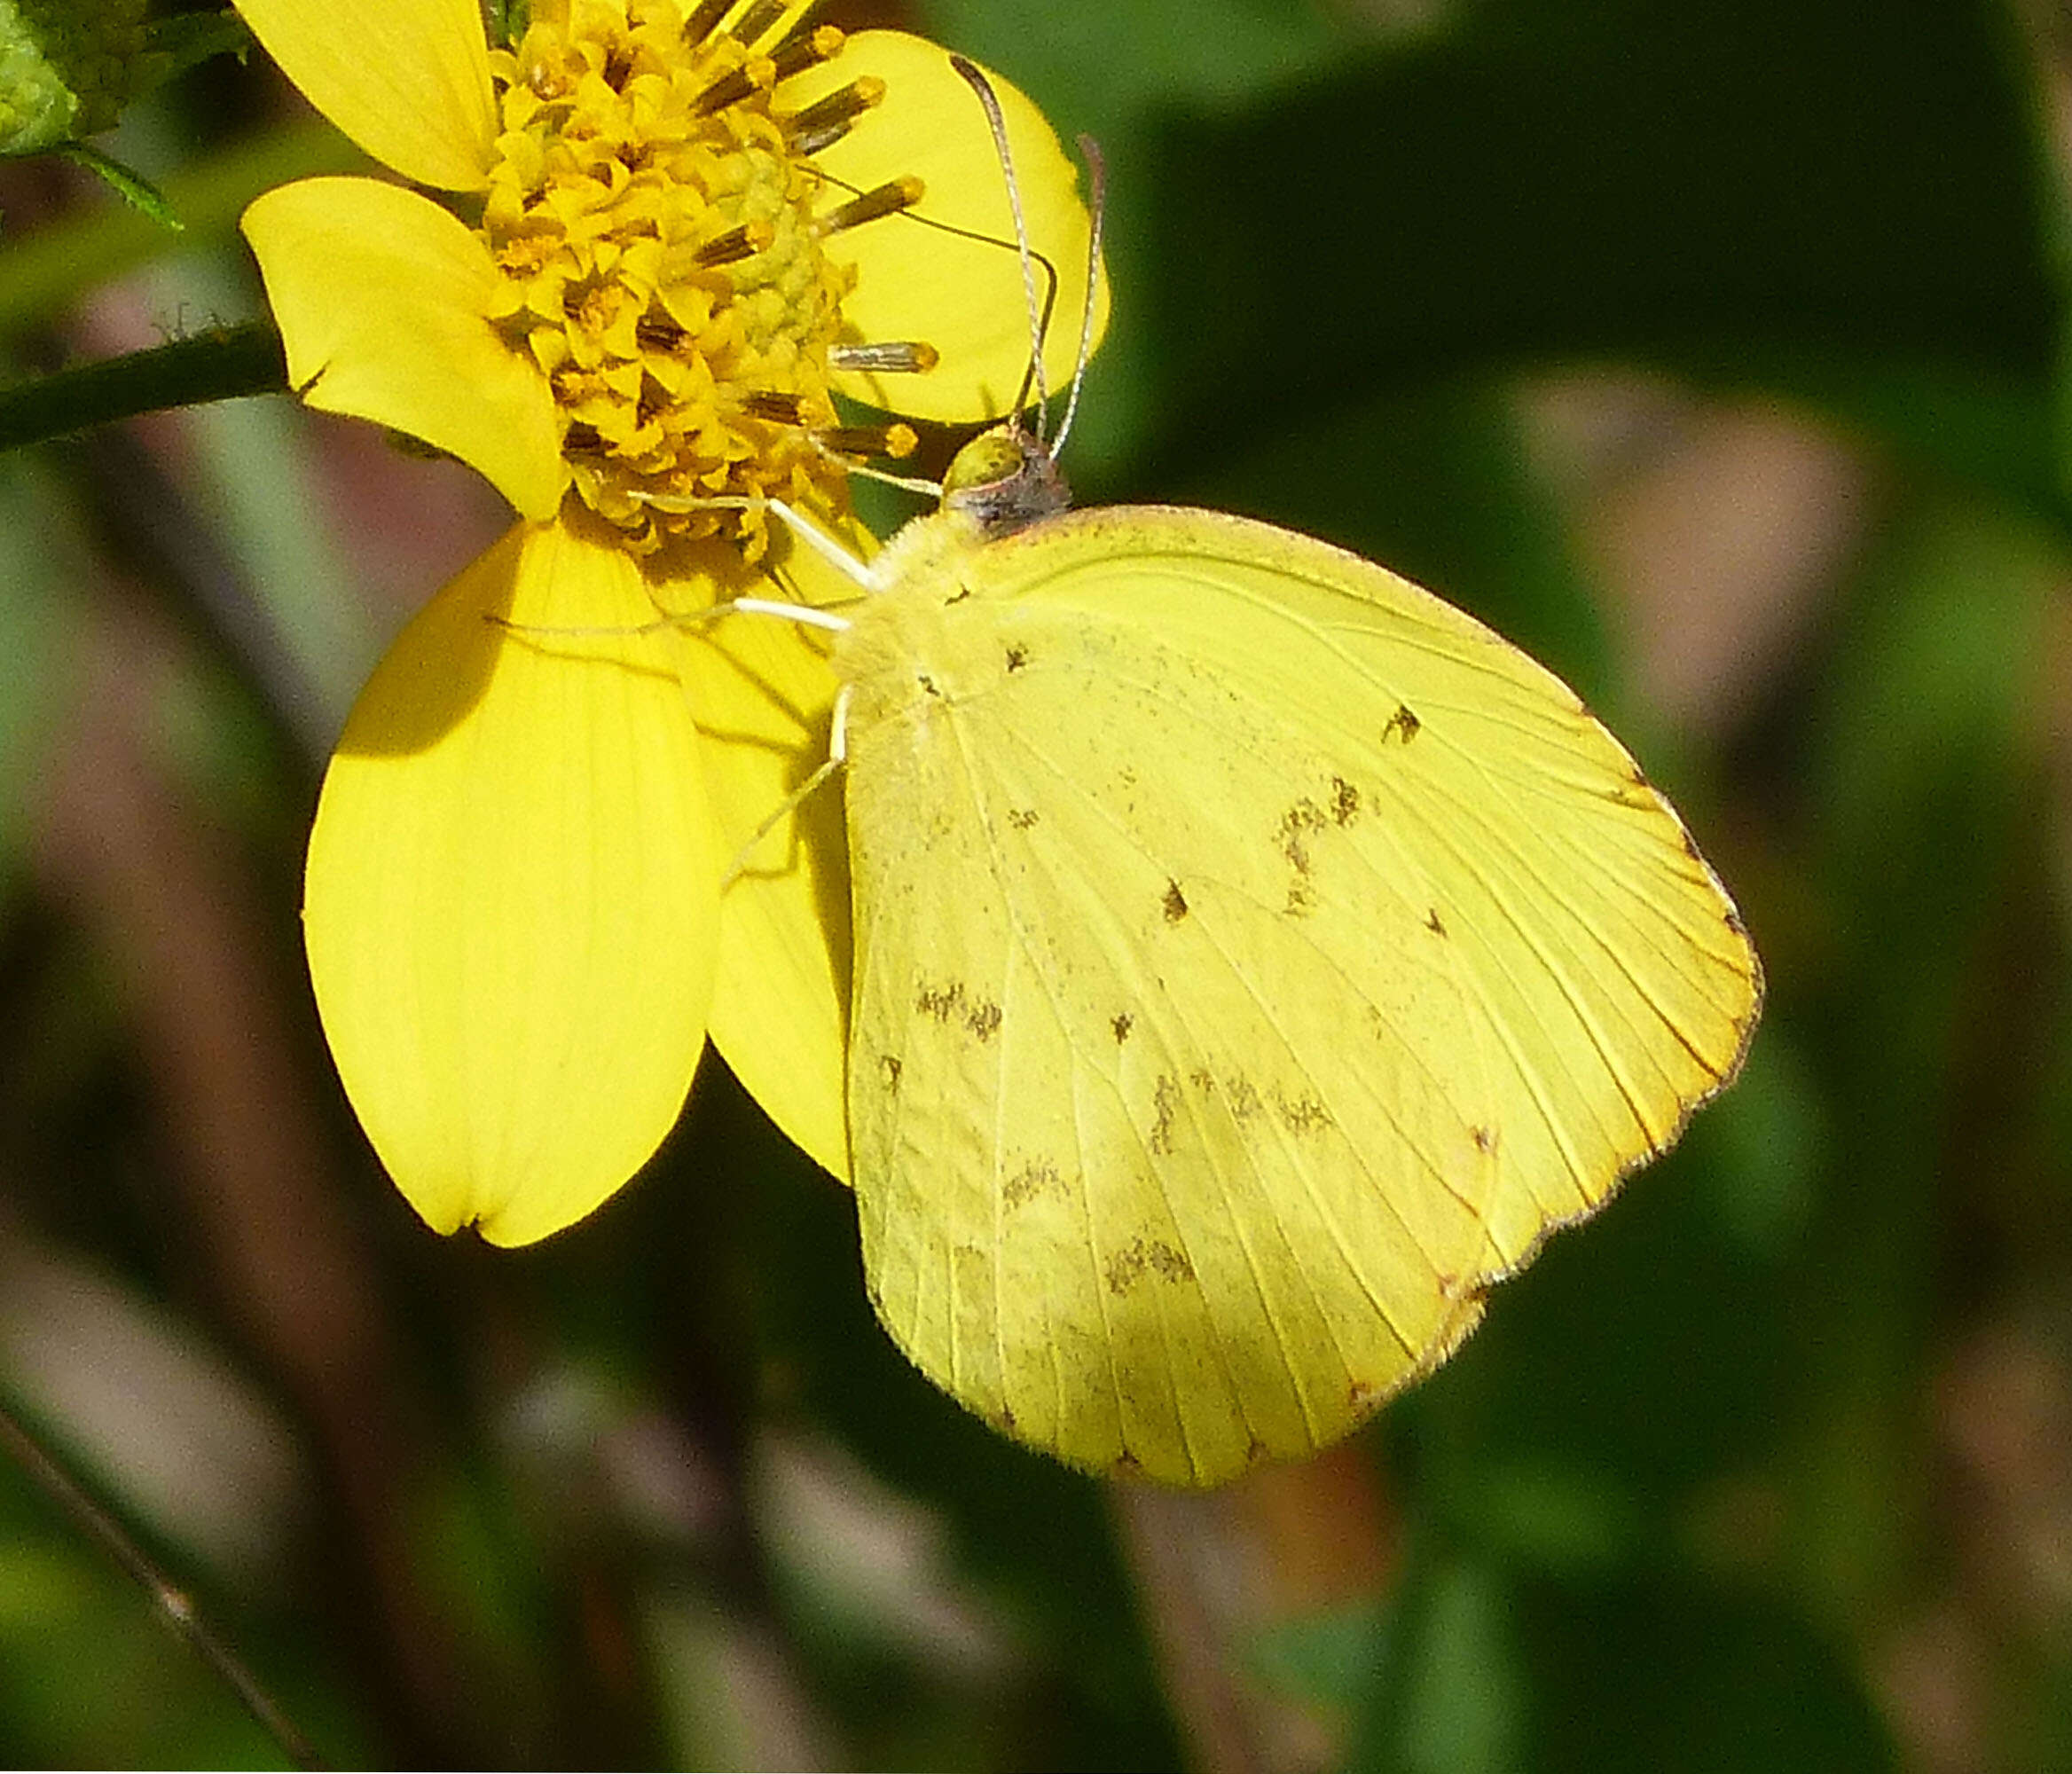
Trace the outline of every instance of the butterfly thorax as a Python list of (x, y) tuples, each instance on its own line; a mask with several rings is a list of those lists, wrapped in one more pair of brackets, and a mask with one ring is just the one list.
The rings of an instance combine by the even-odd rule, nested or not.
[(942, 502), (937, 512), (912, 520), (894, 534), (871, 564), (884, 589), (866, 601), (836, 648), (833, 662), (838, 676), (854, 684), (897, 660), (903, 678), (916, 670), (926, 677), (930, 662), (954, 649), (945, 626), (946, 613), (969, 595), (957, 565), (986, 546), (1070, 509), (1071, 495), (1054, 459), (1042, 443), (1011, 422), (982, 434), (960, 450), (945, 478)]

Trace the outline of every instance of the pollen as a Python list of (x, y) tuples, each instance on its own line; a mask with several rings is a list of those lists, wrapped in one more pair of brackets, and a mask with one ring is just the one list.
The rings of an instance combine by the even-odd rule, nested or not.
[(721, 533), (757, 554), (766, 536), (763, 512), (725, 508), (725, 502), (774, 497), (822, 509), (840, 505), (845, 471), (828, 373), (853, 272), (824, 255), (828, 188), (810, 156), (883, 96), (870, 81), (809, 109), (785, 106), (784, 80), (836, 54), (843, 34), (804, 21), (798, 4), (687, 4), (679, 0), (536, 0), (523, 36), (491, 56), (501, 125), (482, 226), (501, 278), (490, 316), (514, 349), (530, 357), (553, 392), (574, 492), (644, 554), (673, 539)]

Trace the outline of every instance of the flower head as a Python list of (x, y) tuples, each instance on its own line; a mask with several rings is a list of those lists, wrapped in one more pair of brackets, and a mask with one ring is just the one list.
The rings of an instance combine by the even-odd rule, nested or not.
[[(1013, 402), (1028, 350), (1020, 280), (1005, 197), (987, 127), (942, 51), (898, 33), (844, 34), (812, 21), (810, 0), (539, 0), (514, 43), (487, 44), (473, 0), (240, 0), (253, 31), (310, 98), (370, 153), (448, 203), (373, 178), (310, 179), (266, 194), (245, 217), (302, 398), (416, 436), (481, 469), (519, 509), (520, 527), (438, 594), (399, 639), (360, 697), (327, 773), (309, 854), (305, 923), (317, 1001), (349, 1095), (390, 1174), (429, 1222), (522, 1244), (585, 1214), (651, 1154), (679, 1109), (708, 1028), (778, 1123), (833, 1171), (846, 1168), (840, 1079), (846, 962), (838, 853), (816, 808), (777, 837), (789, 860), (719, 890), (721, 870), (822, 748), (833, 681), (820, 651), (796, 632), (738, 618), (696, 632), (656, 618), (705, 610), (770, 572), (812, 600), (829, 571), (743, 504), (775, 495), (841, 529), (849, 464), (906, 445), (906, 427), (844, 425), (835, 396), (938, 420), (993, 419)], [(1026, 210), (1061, 282), (1059, 312), (1079, 310), (1088, 231), (1070, 165), (1033, 107), (1003, 84)]]

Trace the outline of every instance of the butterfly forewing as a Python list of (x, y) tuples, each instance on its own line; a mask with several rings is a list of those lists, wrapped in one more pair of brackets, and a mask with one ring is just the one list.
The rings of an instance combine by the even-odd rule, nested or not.
[(1462, 615), (1370, 564), (1290, 534), (1208, 514), (1115, 510), (1069, 515), (940, 561), (868, 607), (836, 662), (854, 684), (847, 792), (859, 938), (850, 1089), (852, 1148), (867, 1272), (882, 1318), (924, 1372), (1009, 1432), (1079, 1463), (1199, 1484), (1327, 1443), (1450, 1348), (1473, 1321), (1482, 1282), (1517, 1265), (1548, 1226), (1585, 1213), (1733, 1068), (1754, 1007), (1754, 961), (1723, 894), (1667, 808), (1559, 682)]

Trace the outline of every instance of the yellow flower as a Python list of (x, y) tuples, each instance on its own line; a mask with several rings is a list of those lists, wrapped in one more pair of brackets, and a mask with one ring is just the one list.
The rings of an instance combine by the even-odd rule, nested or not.
[[(436, 595), (399, 638), (361, 695), (326, 775), (308, 856), (304, 925), (316, 996), (343, 1081), (379, 1155), (426, 1221), (508, 1244), (538, 1239), (588, 1213), (648, 1158), (679, 1112), (708, 1031), (781, 1126), (837, 1175), (847, 1168), (841, 1075), (848, 956), (837, 808), (809, 803), (720, 898), (722, 870), (824, 751), (832, 678), (812, 638), (783, 623), (741, 615), (699, 628), (659, 623), (750, 589), (825, 602), (846, 585), (759, 513), (696, 503), (779, 495), (867, 545), (844, 515), (844, 464), (906, 431), (843, 428), (831, 395), (934, 420), (989, 420), (1013, 404), (1027, 355), (1026, 310), (1016, 255), (977, 237), (1012, 238), (1001, 172), (982, 113), (942, 51), (903, 34), (816, 28), (801, 0), (537, 0), (525, 33), (506, 49), (486, 44), (475, 0), (239, 0), (254, 33), (308, 97), (372, 155), (445, 200), (370, 178), (315, 178), (268, 193), (244, 218), (303, 399), (415, 436), (480, 469), (521, 514), (514, 530)], [(1001, 82), (1035, 242), (1059, 271), (1050, 371), (1068, 373), (1085, 287), (1087, 224), (1071, 167), (1032, 106)]]

